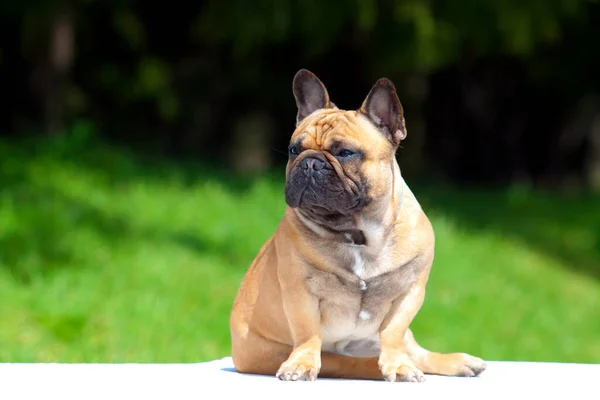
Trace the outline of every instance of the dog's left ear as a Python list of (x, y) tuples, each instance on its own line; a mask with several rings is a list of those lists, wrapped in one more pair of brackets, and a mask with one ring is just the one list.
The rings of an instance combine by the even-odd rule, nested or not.
[(369, 118), (370, 120), (392, 143), (396, 148), (407, 135), (402, 107), (396, 92), (394, 84), (388, 78), (380, 78), (374, 85), (362, 105), (359, 111)]

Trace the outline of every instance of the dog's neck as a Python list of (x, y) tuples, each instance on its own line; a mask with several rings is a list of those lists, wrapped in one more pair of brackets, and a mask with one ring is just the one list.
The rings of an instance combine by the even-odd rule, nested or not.
[(342, 214), (324, 217), (299, 208), (293, 209), (302, 226), (310, 231), (319, 239), (328, 240), (350, 246), (379, 248), (385, 243), (392, 230), (405, 201), (405, 183), (396, 163), (394, 176), (390, 193), (386, 198), (378, 199), (366, 209), (353, 214)]

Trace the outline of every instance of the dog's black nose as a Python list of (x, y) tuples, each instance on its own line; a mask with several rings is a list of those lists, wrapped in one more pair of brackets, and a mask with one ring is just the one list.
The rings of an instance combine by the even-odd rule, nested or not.
[(317, 171), (321, 170), (325, 167), (325, 163), (321, 160), (316, 158), (308, 157), (304, 159), (303, 159), (301, 165), (302, 169), (307, 170), (311, 169), (315, 171)]

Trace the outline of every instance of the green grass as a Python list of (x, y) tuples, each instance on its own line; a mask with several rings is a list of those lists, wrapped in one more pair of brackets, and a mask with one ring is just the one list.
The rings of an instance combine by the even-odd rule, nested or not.
[[(246, 180), (200, 168), (137, 159), (122, 150), (84, 141), (77, 145), (46, 141), (35, 145), (0, 142), (0, 362), (199, 362), (229, 355), (229, 311), (241, 278), (263, 242), (272, 234), (284, 211), (282, 172)], [(596, 198), (570, 198), (514, 190), (502, 192), (424, 188), (411, 185), (430, 217), (437, 234), (437, 252), (424, 305), (412, 326), (421, 344), (439, 351), (467, 351), (490, 360), (600, 362), (600, 201)]]

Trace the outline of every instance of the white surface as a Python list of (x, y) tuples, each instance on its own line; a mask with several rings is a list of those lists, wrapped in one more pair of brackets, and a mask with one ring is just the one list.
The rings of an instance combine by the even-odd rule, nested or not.
[(427, 375), (424, 383), (393, 383), (382, 381), (318, 379), (313, 382), (284, 382), (270, 376), (256, 376), (239, 374), (234, 370), (230, 358), (205, 363), (191, 364), (0, 364), (0, 400), (19, 399), (158, 399), (268, 399), (343, 400), (357, 398), (372, 400), (376, 398), (397, 399), (432, 399), (505, 398), (508, 394), (513, 399), (537, 400), (549, 395), (557, 395), (562, 399), (600, 399), (600, 364), (578, 364), (503, 362), (488, 362), (488, 369), (478, 378), (457, 378)]

